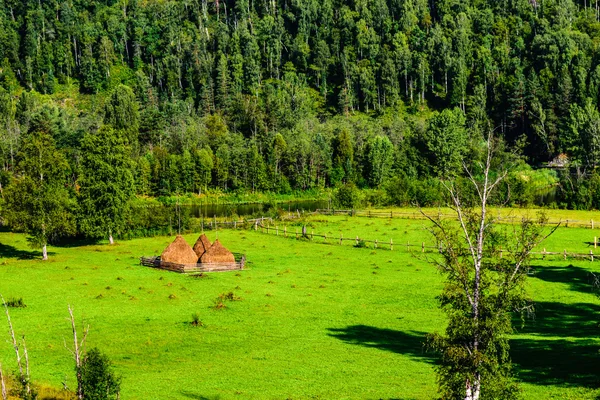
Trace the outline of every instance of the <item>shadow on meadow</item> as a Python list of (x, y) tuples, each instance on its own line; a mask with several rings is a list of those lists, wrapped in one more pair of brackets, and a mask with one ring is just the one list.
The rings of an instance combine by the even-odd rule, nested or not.
[(347, 343), (366, 347), (375, 348), (396, 353), (409, 355), (413, 357), (421, 358), (428, 362), (432, 362), (436, 359), (434, 353), (426, 351), (424, 346), (426, 333), (422, 332), (409, 331), (405, 332), (362, 325), (354, 325), (344, 328), (330, 328), (328, 335), (341, 340)]
[(517, 334), (530, 334), (538, 336), (566, 337), (587, 338), (596, 338), (600, 332), (600, 305), (589, 303), (580, 303), (568, 304), (556, 302), (534, 302), (535, 312), (531, 318), (526, 318), (523, 322), (516, 316), (513, 321), (513, 325)]
[(592, 274), (588, 269), (571, 265), (563, 267), (557, 266), (533, 266), (530, 268), (534, 271), (533, 278), (542, 280), (547, 282), (568, 284), (571, 290), (586, 293), (593, 293), (594, 287), (594, 278)]
[[(517, 333), (539, 336), (539, 338), (510, 339), (512, 361), (515, 365), (515, 373), (519, 380), (538, 385), (580, 386), (589, 388), (600, 387), (600, 343), (596, 340), (599, 330), (600, 305), (589, 303), (566, 304), (553, 302), (540, 302), (535, 304), (536, 308), (535, 318), (526, 320), (522, 327), (520, 319), (514, 321)], [(438, 359), (435, 353), (426, 351), (424, 347), (426, 333), (411, 331), (406, 332), (363, 325), (354, 325), (344, 328), (330, 328), (328, 335), (350, 344), (379, 349), (418, 358), (425, 362), (434, 363)], [(570, 337), (570, 339), (554, 339), (554, 337)]]
[(220, 400), (221, 397), (219, 396), (206, 397), (206, 396), (199, 395), (195, 393), (187, 391), (183, 391), (179, 393), (184, 397), (189, 399), (198, 400)]
[[(22, 250), (10, 245), (0, 243), (0, 258), (14, 258), (22, 260), (26, 260), (38, 258), (41, 259), (42, 255), (41, 251), (34, 251)], [(55, 253), (49, 252), (48, 255), (52, 255)]]
[(518, 378), (522, 381), (538, 385), (578, 386), (592, 388), (600, 386), (600, 360), (599, 356), (600, 346), (597, 341), (587, 340), (570, 341), (562, 339), (556, 340), (514, 339), (510, 341), (512, 361), (515, 365), (515, 371)]
[[(525, 338), (510, 340), (511, 355), (518, 377), (523, 381), (540, 385), (560, 385), (590, 387), (600, 387), (600, 344), (596, 339), (600, 330), (600, 305), (589, 303), (579, 303), (569, 304), (554, 302), (536, 302), (534, 318), (525, 320), (522, 327), (520, 321), (514, 320), (515, 333), (539, 336), (540, 339)], [(545, 276), (548, 280), (560, 277), (561, 281), (566, 275), (574, 278), (581, 277), (583, 272), (575, 267), (569, 267), (567, 272), (552, 268)], [(548, 339), (551, 337), (568, 337), (571, 339)], [(584, 285), (577, 282), (572, 283), (577, 287)]]

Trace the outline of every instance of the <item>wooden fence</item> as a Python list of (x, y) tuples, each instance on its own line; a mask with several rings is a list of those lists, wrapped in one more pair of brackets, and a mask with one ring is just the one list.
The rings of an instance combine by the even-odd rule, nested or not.
[[(419, 212), (380, 211), (362, 210), (346, 210), (324, 209), (317, 209), (313, 214), (328, 215), (343, 215), (364, 217), (373, 218), (389, 218), (412, 219), (428, 219), (424, 215)], [(566, 220), (554, 221), (547, 221), (544, 225), (554, 226), (560, 224), (566, 227), (580, 227), (593, 229), (600, 228), (597, 222), (592, 219), (588, 220), (565, 219)], [(513, 223), (522, 221), (523, 217), (519, 216), (496, 216), (495, 219), (501, 223)], [(457, 219), (456, 215), (452, 214), (434, 214), (443, 219)]]
[[(427, 252), (432, 253), (438, 252), (441, 250), (439, 246), (426, 245), (425, 242), (417, 243), (413, 243), (409, 242), (403, 243), (394, 242), (392, 238), (385, 240), (370, 240), (358, 237), (346, 236), (341, 233), (337, 235), (318, 234), (313, 231), (308, 232), (303, 228), (300, 232), (296, 227), (293, 232), (285, 226), (282, 227), (257, 224), (252, 228), (263, 233), (275, 235), (298, 240), (303, 238), (312, 241), (316, 238), (322, 238), (321, 244), (332, 244), (343, 245), (345, 242), (353, 244), (354, 247), (368, 247), (370, 243), (374, 249), (384, 249), (392, 251), (396, 250), (412, 253), (419, 252), (423, 253)], [(590, 249), (588, 253), (584, 252), (578, 253), (567, 252), (565, 248), (563, 251), (547, 251), (545, 248), (541, 251), (533, 251), (529, 253), (533, 256), (539, 256), (538, 258), (544, 259), (551, 256), (559, 256), (566, 260), (567, 258), (586, 259), (593, 261), (599, 254), (594, 254), (594, 250)], [(510, 251), (500, 249), (499, 254), (501, 258), (506, 254), (510, 254)], [(594, 237), (593, 245), (595, 250), (599, 243), (597, 237)]]

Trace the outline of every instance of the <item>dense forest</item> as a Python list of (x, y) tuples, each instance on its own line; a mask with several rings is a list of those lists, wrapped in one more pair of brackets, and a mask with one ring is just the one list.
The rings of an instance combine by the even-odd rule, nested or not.
[[(531, 203), (535, 190), (559, 186), (558, 207), (600, 207), (595, 191), (600, 181), (593, 170), (600, 161), (600, 8), (590, 0), (373, 0), (369, 1), (227, 0), (0, 0), (0, 182), (4, 198), (12, 185), (22, 184), (32, 192), (50, 184), (85, 210), (102, 193), (120, 193), (112, 207), (124, 205), (129, 193), (152, 196), (219, 191), (266, 191), (279, 193), (350, 185), (384, 191), (390, 203), (435, 202), (439, 177), (462, 175), (461, 161), (479, 159), (483, 137), (491, 132), (502, 141), (506, 159), (510, 159), (513, 202)], [(562, 170), (534, 170), (560, 155)], [(39, 177), (24, 183), (25, 176)]]

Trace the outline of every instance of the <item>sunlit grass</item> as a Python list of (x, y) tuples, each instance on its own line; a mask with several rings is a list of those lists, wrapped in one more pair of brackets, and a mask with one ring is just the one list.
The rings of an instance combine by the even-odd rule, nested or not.
[[(436, 396), (434, 356), (423, 349), (423, 335), (444, 329), (444, 317), (437, 307), (436, 297), (442, 290), (442, 277), (418, 253), (406, 253), (401, 244), (407, 242), (432, 242), (422, 220), (334, 217), (317, 216), (310, 222), (309, 231), (386, 239), (393, 238), (395, 250), (353, 248), (351, 242), (339, 247), (334, 239), (327, 245), (249, 231), (220, 230), (219, 239), (233, 251), (246, 253), (249, 261), (247, 271), (207, 274), (205, 278), (195, 278), (138, 266), (138, 256), (158, 254), (173, 238), (161, 237), (75, 247), (50, 247), (50, 262), (41, 262), (37, 251), (29, 250), (24, 235), (0, 232), (0, 291), (5, 297), (22, 298), (27, 307), (10, 309), (17, 333), (26, 334), (34, 380), (59, 388), (67, 375), (69, 388), (75, 387), (73, 364), (62, 340), (71, 338), (66, 304), (73, 305), (77, 318), (91, 326), (88, 344), (108, 353), (123, 378), (123, 399), (208, 398), (405, 398), (428, 399)], [(529, 293), (540, 306), (536, 320), (528, 320), (512, 341), (519, 380), (523, 381), (524, 398), (594, 398), (597, 385), (589, 375), (597, 374), (599, 342), (595, 322), (600, 306), (590, 287), (589, 271), (600, 271), (598, 262), (555, 259), (535, 260)], [(548, 241), (546, 246), (588, 250), (587, 242), (596, 230), (561, 228)], [(16, 369), (10, 344), (0, 339), (0, 362), (7, 368)], [(215, 301), (232, 291), (237, 301), (223, 301), (225, 307), (215, 307)], [(203, 325), (192, 325), (194, 314)], [(190, 244), (197, 235), (185, 235)]]

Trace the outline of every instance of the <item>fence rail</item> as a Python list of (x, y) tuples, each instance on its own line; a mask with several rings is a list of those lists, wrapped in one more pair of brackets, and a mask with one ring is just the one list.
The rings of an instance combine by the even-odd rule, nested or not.
[[(424, 215), (419, 212), (385, 211), (357, 210), (352, 209), (348, 210), (322, 209), (316, 209), (313, 214), (328, 215), (343, 215), (374, 218), (388, 218), (411, 219), (428, 219)], [(581, 227), (593, 229), (600, 228), (597, 223), (599, 221), (589, 220), (566, 219), (562, 220), (547, 221), (545, 225), (554, 226), (560, 224), (566, 227)], [(523, 216), (496, 216), (495, 219), (501, 223), (513, 223), (523, 221)], [(456, 215), (452, 214), (445, 214), (439, 213), (435, 215), (443, 219), (457, 219)]]
[[(334, 235), (320, 234), (306, 231), (305, 227), (299, 232), (297, 228), (292, 232), (287, 230), (287, 226), (279, 227), (259, 224), (255, 224), (253, 228), (256, 231), (260, 230), (262, 233), (275, 235), (298, 240), (303, 238), (312, 241), (316, 238), (323, 238), (322, 244), (335, 244), (342, 245), (346, 242), (352, 242), (355, 247), (367, 247), (369, 243), (373, 244), (373, 248), (378, 249), (384, 249), (392, 251), (404, 251), (410, 253), (420, 252), (423, 253), (427, 252), (431, 253), (438, 252), (442, 249), (438, 246), (432, 246), (424, 242), (418, 243), (413, 243), (409, 242), (403, 243), (394, 242), (391, 237), (389, 241), (383, 240), (370, 240), (358, 237), (345, 237), (340, 233), (339, 237)], [(529, 255), (536, 256), (540, 256), (541, 260), (551, 256), (561, 256), (565, 260), (569, 258), (594, 260), (598, 255), (591, 249), (589, 253), (581, 252), (569, 252), (565, 249), (562, 251), (547, 251), (545, 248), (541, 251), (532, 251)], [(498, 251), (501, 258), (506, 254), (510, 254), (512, 251), (500, 249)], [(594, 237), (593, 245), (595, 250), (598, 245), (598, 238)]]

